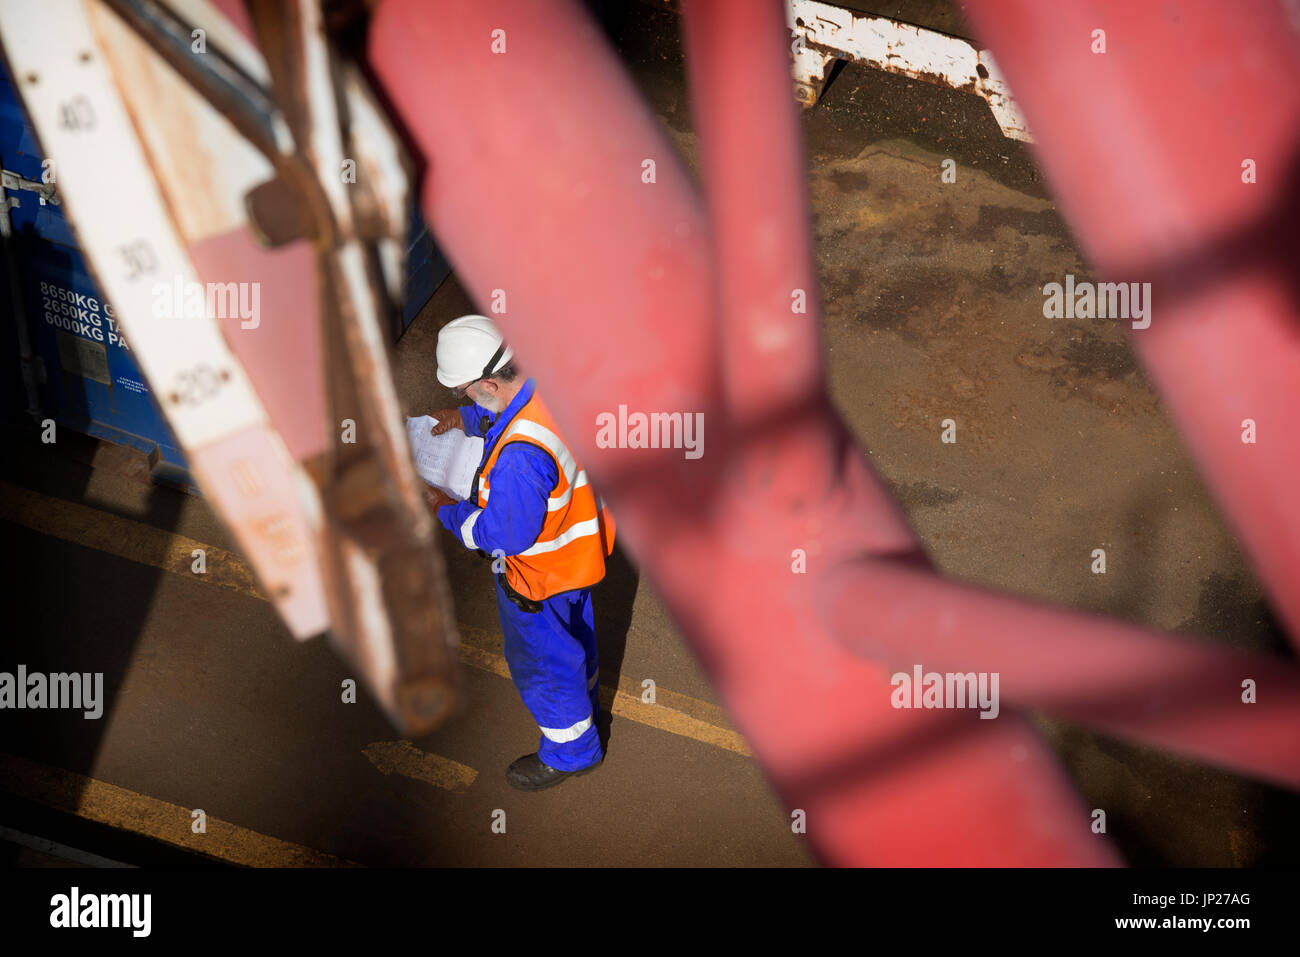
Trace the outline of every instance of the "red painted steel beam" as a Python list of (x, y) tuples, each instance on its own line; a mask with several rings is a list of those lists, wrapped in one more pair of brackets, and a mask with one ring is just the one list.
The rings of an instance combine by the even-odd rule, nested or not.
[[(1300, 9), (1293, 3), (1224, 4), (1211, 0), (1152, 3), (1108, 0), (1059, 4), (1025, 0), (968, 0), (967, 13), (1011, 85), (1036, 137), (1036, 155), (1089, 260), (1108, 278), (1153, 283), (1151, 326), (1130, 332), (1134, 348), (1169, 409), (1233, 529), (1237, 532), (1295, 646), (1300, 647), (1300, 356), (1300, 87)], [(1257, 423), (1257, 443), (1241, 441), (1246, 418)], [(1255, 162), (1257, 183), (1243, 183), (1243, 161)], [(1105, 53), (1092, 53), (1097, 29), (1105, 32)]]
[[(708, 0), (683, 3), (682, 19), (692, 110), (715, 256), (724, 390), (729, 429), (751, 436), (728, 450), (728, 467), (735, 475), (738, 457), (746, 460), (739, 470), (741, 482), (772, 501), (823, 497), (834, 483), (834, 434), (824, 426), (824, 370), (820, 296), (810, 237), (812, 233), (801, 132), (788, 69), (788, 33), (781, 4), (748, 0)], [(901, 530), (912, 548), (920, 548), (912, 534)], [(882, 499), (881, 514), (892, 511)]]
[[(814, 311), (807, 332), (777, 320), (774, 297), (761, 316), (745, 318), (738, 271), (719, 284), (705, 217), (678, 158), (596, 29), (575, 4), (386, 1), (376, 9), (369, 37), (369, 63), (430, 164), (422, 208), (464, 282), (484, 306), (505, 292), (504, 331), (619, 518), (621, 533), (678, 622), (786, 805), (807, 812), (808, 838), (824, 862), (840, 864), (1113, 864), (1117, 857), (1104, 839), (1090, 833), (1088, 815), (1052, 755), (1019, 717), (980, 721), (973, 712), (895, 711), (884, 671), (835, 643), (816, 616), (814, 579), (853, 554), (918, 556), (918, 543), (821, 394)], [(687, 461), (681, 451), (599, 447), (595, 417), (621, 405), (633, 411), (703, 412), (708, 427), (704, 457)], [(746, 67), (760, 90), (778, 91), (776, 111), (791, 102), (784, 26), (769, 8), (745, 24)], [(807, 249), (778, 280), (762, 284), (772, 297), (792, 280), (812, 279)], [(722, 196), (718, 222), (723, 236), (745, 238), (734, 200)], [(769, 131), (756, 100), (734, 134), (751, 142)], [(773, 190), (801, 190), (788, 156), (775, 159)], [(783, 228), (807, 229), (797, 205), (773, 212), (776, 243)], [(775, 403), (754, 387), (783, 357), (789, 353), (791, 373), (771, 379)], [(734, 143), (729, 134), (708, 141), (723, 163)], [(775, 341), (733, 342), (765, 327), (776, 330)], [(807, 553), (808, 575), (791, 572), (796, 548)], [(802, 495), (792, 480), (797, 467), (814, 478)], [(727, 301), (727, 325), (716, 322), (715, 293)], [(762, 244), (735, 254), (763, 262)], [(655, 161), (655, 182), (643, 182), (646, 159)], [(495, 30), (507, 47), (492, 53)]]
[[(1300, 671), (1271, 659), (941, 581), (921, 571), (892, 568), (889, 562), (855, 566), (851, 577), (830, 572), (840, 586), (828, 588), (816, 606), (836, 601), (836, 633), (846, 645), (908, 671), (920, 660), (932, 668), (952, 656), (955, 671), (1002, 672), (1004, 699), (1293, 787), (1300, 785), (1300, 739), (1291, 731), (1300, 721)], [(716, 245), (729, 412), (741, 431), (789, 409), (812, 409), (822, 395), (820, 315), (817, 307), (801, 137), (787, 69), (761, 69), (761, 64), (783, 64), (785, 41), (780, 6), (736, 0), (686, 0), (683, 12), (684, 34), (706, 197)], [(777, 510), (819, 489), (824, 477), (814, 467), (830, 460), (819, 441), (834, 434), (815, 421), (795, 420), (779, 430), (760, 430), (728, 452), (746, 499)], [(904, 614), (902, 582), (930, 598), (917, 606), (937, 615), (943, 627), (928, 629)], [(1267, 707), (1243, 704), (1241, 682), (1247, 676), (1268, 684)], [(792, 310), (792, 291), (809, 290), (809, 314)], [(901, 586), (897, 602), (870, 577), (874, 573)], [(1148, 681), (1149, 693), (1134, 695), (1133, 689)]]
[[(968, 584), (944, 581), (890, 562), (860, 561), (843, 565), (828, 574), (821, 604), (830, 629), (849, 647), (909, 674), (918, 659), (928, 672), (997, 672), (1002, 701), (1034, 709), (1300, 791), (1300, 668), (1265, 655), (1246, 654), (1232, 648), (1000, 595)], [(873, 618), (867, 630), (860, 625), (867, 610)], [(1251, 702), (1244, 700), (1247, 680), (1251, 681)]]

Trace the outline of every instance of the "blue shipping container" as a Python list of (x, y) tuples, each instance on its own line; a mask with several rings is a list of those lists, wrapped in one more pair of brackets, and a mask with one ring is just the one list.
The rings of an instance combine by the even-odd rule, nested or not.
[[(7, 367), (6, 380), (17, 383), (20, 358), (16, 322), (24, 322), (37, 371), (40, 413), (65, 427), (151, 454), (157, 480), (193, 487), (183, 455), (117, 326), (111, 307), (99, 292), (61, 207), (43, 202), (35, 191), (6, 190), (10, 200), (19, 203), (8, 212), (12, 229), (8, 252), (15, 265), (22, 312), (9, 318), (0, 354)], [(41, 180), (43, 158), (23, 108), (5, 70), (0, 65), (0, 167), (35, 183)], [(406, 292), (398, 335), (402, 333), (451, 270), (415, 209), (408, 238)], [(28, 405), (20, 387), (9, 391), (10, 409)], [(14, 301), (13, 290), (2, 290), (6, 313)], [(0, 284), (8, 286), (8, 269), (0, 272)]]

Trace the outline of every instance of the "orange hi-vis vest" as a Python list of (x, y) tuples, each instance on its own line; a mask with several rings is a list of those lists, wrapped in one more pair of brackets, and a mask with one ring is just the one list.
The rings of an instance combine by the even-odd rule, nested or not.
[(506, 585), (524, 597), (538, 602), (562, 592), (594, 585), (605, 577), (605, 558), (612, 552), (616, 525), (591, 488), (586, 474), (565, 445), (550, 414), (535, 392), (506, 428), (482, 466), (477, 489), (477, 507), (486, 508), (490, 498), (491, 472), (502, 450), (512, 442), (526, 442), (547, 451), (557, 466), (558, 480), (549, 496), (546, 519), (534, 544), (517, 555), (504, 556)]

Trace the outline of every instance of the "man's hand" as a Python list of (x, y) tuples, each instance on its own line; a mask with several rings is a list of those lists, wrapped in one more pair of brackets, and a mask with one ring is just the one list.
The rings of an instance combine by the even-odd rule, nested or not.
[(431, 428), (431, 435), (439, 435), (454, 428), (463, 429), (459, 407), (434, 411), (430, 415), (439, 421)]
[(441, 506), (449, 504), (456, 504), (456, 500), (447, 495), (439, 489), (430, 486), (426, 486), (424, 493), (425, 500), (430, 512), (436, 516), (437, 511)]

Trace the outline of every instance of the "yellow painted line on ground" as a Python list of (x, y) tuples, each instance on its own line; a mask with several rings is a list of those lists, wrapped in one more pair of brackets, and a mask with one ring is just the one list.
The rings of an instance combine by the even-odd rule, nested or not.
[(79, 817), (242, 866), (259, 867), (360, 867), (351, 861), (253, 831), (208, 815), (206, 819), (206, 833), (193, 833), (191, 810), (64, 769), (50, 767), (16, 755), (0, 753), (0, 777), (7, 792)]
[[(234, 553), (83, 505), (47, 496), (0, 481), (0, 518), (20, 524), (44, 534), (264, 600), (250, 568)], [(614, 715), (748, 757), (752, 754), (743, 737), (729, 727), (725, 712), (715, 705), (657, 687), (654, 704), (643, 702), (639, 695), (613, 691), (613, 682), (602, 674), (602, 702)], [(461, 624), (460, 661), (468, 665), (505, 678), (510, 677), (499, 633)], [(192, 572), (193, 550), (206, 550), (207, 574)], [(619, 686), (640, 688), (639, 680), (619, 675)]]
[(395, 741), (373, 742), (363, 749), (364, 756), (380, 771), (386, 775), (397, 774), (454, 792), (465, 792), (478, 777), (478, 772), (472, 768), (449, 759), (416, 748), (410, 741)]
[[(715, 705), (665, 689), (655, 688), (655, 703), (643, 702), (638, 694), (614, 690), (614, 684), (602, 673), (601, 696), (602, 704), (615, 715), (655, 728), (692, 739), (749, 757), (751, 752), (743, 737), (728, 727), (725, 712)], [(499, 633), (472, 626), (458, 625), (462, 640), (460, 658), (464, 663), (506, 678), (510, 677), (509, 668), (503, 653), (503, 640)], [(623, 675), (617, 684), (627, 687), (640, 688), (640, 683)]]
[[(82, 504), (48, 496), (5, 482), (0, 482), (0, 517), (38, 532), (135, 562), (199, 580), (264, 600), (257, 588), (251, 568), (232, 552)], [(206, 574), (193, 572), (194, 551), (199, 549), (205, 552)]]
[[(602, 703), (616, 715), (681, 736), (749, 757), (751, 752), (743, 737), (733, 730), (693, 716), (680, 709), (681, 701), (696, 701), (685, 696), (659, 690), (654, 704), (643, 702), (638, 696), (621, 691), (615, 693), (610, 686), (601, 686)], [(679, 708), (668, 707), (661, 699), (666, 699), (679, 701)]]

